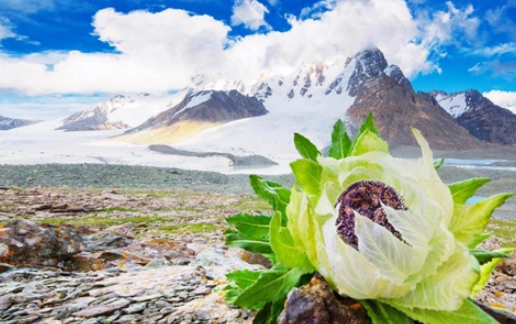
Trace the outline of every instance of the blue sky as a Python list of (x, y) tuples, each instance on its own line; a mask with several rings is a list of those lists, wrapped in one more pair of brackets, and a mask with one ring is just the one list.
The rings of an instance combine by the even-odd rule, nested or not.
[(367, 46), (379, 46), (390, 63), (397, 64), (411, 80), (416, 90), (429, 91), (435, 89), (453, 92), (474, 88), (484, 93), (498, 105), (516, 107), (516, 0), (433, 1), (427, 0), (328, 0), (320, 1), (264, 0), (92, 0), (85, 2), (66, 0), (1, 0), (0, 5), (0, 115), (12, 117), (45, 119), (63, 116), (88, 107), (117, 93), (146, 91), (155, 92), (171, 91), (187, 86), (193, 76), (200, 74), (251, 83), (262, 73), (269, 75), (292, 71), (303, 62), (330, 60), (350, 56)]

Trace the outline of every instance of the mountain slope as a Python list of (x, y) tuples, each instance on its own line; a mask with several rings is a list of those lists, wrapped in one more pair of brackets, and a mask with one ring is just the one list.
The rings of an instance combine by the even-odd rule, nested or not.
[(123, 138), (134, 142), (143, 143), (170, 143), (189, 136), (202, 130), (237, 120), (265, 115), (269, 112), (256, 97), (250, 97), (242, 94), (235, 90), (227, 92), (210, 90), (204, 91), (193, 91), (191, 90), (180, 103), (162, 112), (156, 116), (149, 119), (139, 126), (129, 130)]
[(516, 144), (516, 115), (509, 110), (498, 106), (494, 104), (488, 99), (481, 95), (477, 90), (470, 90), (450, 94), (435, 91), (430, 93), (449, 114), (456, 119), (459, 124), (470, 132), (474, 136), (482, 140), (494, 143), (507, 144)]
[(0, 130), (8, 130), (20, 127), (26, 126), (37, 123), (40, 121), (30, 120), (20, 119), (16, 119), (0, 116)]

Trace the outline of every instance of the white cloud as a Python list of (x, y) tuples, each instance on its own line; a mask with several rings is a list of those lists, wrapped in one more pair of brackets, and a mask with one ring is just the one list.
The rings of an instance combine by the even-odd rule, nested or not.
[(486, 56), (490, 57), (491, 56), (503, 55), (504, 54), (512, 53), (516, 54), (516, 43), (505, 43), (496, 46), (490, 47), (484, 47), (476, 50), (471, 53), (471, 54), (475, 55)]
[(474, 9), (472, 5), (468, 5), (464, 10), (457, 9), (451, 1), (446, 2), (447, 7), (446, 11), (441, 10), (434, 13), (428, 18), (422, 15), (419, 19), (422, 23), (425, 35), (423, 39), (430, 47), (432, 44), (441, 45), (454, 45), (461, 47), (463, 42), (466, 41), (472, 43), (477, 40), (478, 28), (480, 24), (480, 20), (476, 17), (472, 16)]
[(512, 109), (516, 109), (516, 92), (506, 91), (493, 90), (488, 92), (483, 93), (483, 96), (487, 97), (489, 99), (495, 104), (502, 107)]
[(300, 19), (315, 18), (319, 18), (325, 11), (333, 9), (336, 5), (336, 4), (335, 0), (324, 0), (317, 2), (311, 6), (303, 8), (301, 12), (299, 17)]
[(112, 45), (119, 53), (83, 53), (76, 51), (57, 55), (51, 52), (39, 55), (38, 60), (58, 61), (50, 70), (45, 63), (35, 62), (34, 55), (17, 58), (0, 54), (0, 88), (15, 89), (28, 94), (36, 95), (52, 93), (72, 93), (162, 91), (182, 87), (189, 83), (192, 76), (217, 67), (222, 60), (223, 49), (229, 27), (209, 16), (190, 16), (186, 11), (169, 9), (155, 14), (144, 11), (138, 11), (127, 14), (118, 13), (111, 9), (103, 9), (95, 15), (93, 25), (99, 39)]
[[(0, 89), (8, 89), (31, 95), (66, 93), (85, 94), (90, 93), (151, 92), (182, 88), (189, 85), (192, 77), (202, 74), (253, 83), (261, 73), (272, 74), (293, 72), (302, 62), (321, 60), (335, 61), (353, 55), (367, 46), (377, 46), (383, 51), (389, 63), (398, 64), (408, 77), (439, 70), (432, 58), (438, 51), (440, 43), (451, 42), (451, 35), (456, 29), (464, 27), (459, 18), (471, 20), (471, 7), (461, 11), (450, 4), (448, 10), (430, 18), (413, 17), (404, 0), (349, 0), (336, 2), (332, 9), (319, 14), (316, 20), (290, 17), (291, 28), (286, 32), (270, 31), (265, 34), (254, 34), (234, 39), (228, 38), (229, 26), (207, 15), (193, 15), (183, 10), (169, 9), (160, 12), (136, 11), (125, 14), (111, 9), (103, 9), (94, 16), (93, 22), (94, 32), (100, 40), (113, 46), (115, 53), (49, 52), (16, 57), (0, 51)], [(431, 29), (430, 35), (425, 31), (427, 27)]]
[(0, 18), (0, 41), (3, 39), (9, 38), (16, 37), (16, 35), (12, 30), (11, 24), (9, 20), (7, 18), (1, 17)]
[(233, 7), (233, 14), (231, 17), (231, 21), (232, 25), (239, 25), (241, 24), (252, 30), (257, 30), (261, 27), (264, 27), (270, 30), (270, 26), (265, 22), (264, 17), (269, 11), (263, 4), (255, 0), (236, 0)]

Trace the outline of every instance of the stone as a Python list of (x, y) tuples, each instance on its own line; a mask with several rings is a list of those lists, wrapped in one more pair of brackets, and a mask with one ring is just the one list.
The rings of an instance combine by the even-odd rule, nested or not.
[(124, 309), (123, 310), (124, 313), (130, 314), (142, 312), (147, 307), (147, 303), (143, 302), (141, 303), (134, 304)]
[(210, 293), (212, 289), (208, 287), (204, 286), (201, 286), (192, 291), (193, 294), (198, 295), (206, 295)]
[(0, 233), (0, 262), (19, 267), (48, 267), (77, 269), (81, 259), (74, 259), (73, 256), (83, 252), (102, 251), (128, 245), (131, 239), (106, 232), (92, 233), (91, 230), (81, 227), (66, 225), (59, 226), (31, 221), (19, 218), (2, 226)]
[(350, 299), (337, 299), (333, 291), (322, 278), (314, 278), (311, 283), (299, 288), (294, 288), (289, 294), (285, 304), (285, 308), (278, 318), (278, 324), (372, 324), (365, 310)]
[(12, 299), (14, 296), (14, 294), (10, 293), (9, 293), (2, 296), (0, 296), (0, 313), (9, 308), (12, 304)]
[(109, 314), (130, 304), (130, 301), (126, 299), (120, 299), (115, 302), (111, 304), (107, 305), (102, 305), (89, 307), (73, 314), (74, 316), (81, 317), (88, 317), (86, 318)]

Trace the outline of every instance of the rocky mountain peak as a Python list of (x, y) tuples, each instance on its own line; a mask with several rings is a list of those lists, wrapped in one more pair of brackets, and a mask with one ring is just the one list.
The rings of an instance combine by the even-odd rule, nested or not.
[(378, 48), (374, 47), (372, 48), (368, 48), (360, 52), (355, 55), (355, 59), (358, 63), (355, 69), (359, 74), (364, 74), (370, 76), (375, 76), (380, 74), (389, 66), (382, 52)]
[(443, 91), (433, 91), (428, 94), (436, 99), (440, 106), (454, 118), (459, 124), (470, 132), (470, 134), (479, 139), (490, 142), (504, 144), (516, 144), (516, 115), (509, 110), (498, 106), (494, 104), (475, 89), (468, 90), (449, 94)]
[(364, 83), (359, 86), (355, 101), (347, 111), (349, 126), (356, 129), (371, 111), (374, 116), (376, 125), (383, 138), (390, 142), (407, 145), (415, 145), (416, 141), (410, 130), (412, 126), (420, 130), (434, 149), (447, 149), (462, 150), (482, 147), (486, 144), (471, 135), (454, 120), (451, 116), (438, 106), (436, 101), (429, 95), (420, 93), (416, 94), (411, 90), (398, 83), (396, 79), (385, 74), (367, 79)]

